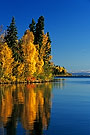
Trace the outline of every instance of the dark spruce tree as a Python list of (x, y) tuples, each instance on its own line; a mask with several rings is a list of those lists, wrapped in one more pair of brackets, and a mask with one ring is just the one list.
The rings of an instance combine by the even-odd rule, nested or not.
[(0, 43), (2, 43), (2, 38), (3, 34), (2, 36), (3, 27), (4, 26), (0, 25)]
[(48, 61), (48, 63), (47, 62), (48, 57), (51, 55), (51, 41), (50, 37), (49, 32), (47, 32), (47, 36), (48, 38), (45, 48), (45, 54), (46, 54), (43, 59), (44, 60), (44, 64), (49, 64), (50, 64), (50, 61)]
[(49, 43), (51, 46), (51, 41), (50, 37), (49, 32), (47, 32), (47, 36), (48, 38), (46, 48), (47, 46), (46, 53), (48, 57), (51, 53), (51, 47), (48, 49), (47, 45), (48, 46)]
[(37, 22), (36, 26), (35, 39), (34, 43), (37, 44), (39, 44), (39, 49), (40, 49), (42, 45), (42, 41), (43, 37), (42, 36), (44, 29), (44, 17), (42, 16), (40, 16), (38, 20), (38, 24)]
[(51, 45), (51, 41), (49, 32), (47, 32), (48, 40), (48, 41)]
[(5, 36), (5, 40), (10, 48), (12, 49), (14, 59), (16, 60), (14, 61), (19, 61), (19, 56), (20, 58), (19, 54), (20, 56), (19, 51), (18, 44), (17, 40), (18, 42), (17, 38), (18, 40), (17, 33), (18, 35), (17, 30), (15, 23), (15, 19), (16, 18), (12, 17), (12, 23), (11, 21), (10, 26), (7, 26), (7, 31)]
[(35, 24), (36, 24), (34, 20), (35, 19), (32, 19), (32, 23), (29, 25), (30, 31), (32, 31), (35, 36), (35, 31), (36, 27)]

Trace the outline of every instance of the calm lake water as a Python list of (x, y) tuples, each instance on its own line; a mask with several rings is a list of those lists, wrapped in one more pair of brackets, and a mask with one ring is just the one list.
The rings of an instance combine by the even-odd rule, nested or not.
[(86, 78), (82, 77), (84, 78), (57, 78), (56, 77), (55, 82), (42, 84), (30, 84), (26, 85), (22, 84), (14, 85), (0, 85), (0, 135), (90, 135), (90, 78)]

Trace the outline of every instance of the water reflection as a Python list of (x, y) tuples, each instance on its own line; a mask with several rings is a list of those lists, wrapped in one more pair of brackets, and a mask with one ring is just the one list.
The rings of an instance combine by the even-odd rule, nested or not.
[[(47, 83), (43, 84), (30, 84), (26, 85), (22, 84), (14, 85), (0, 85), (0, 134), (5, 135), (3, 134), (10, 135), (16, 135), (18, 131), (18, 124), (21, 123), (22, 127), (26, 133), (30, 134), (31, 135), (42, 135), (43, 129), (47, 129), (49, 124), (50, 119), (51, 101), (51, 97), (52, 83)], [(19, 132), (21, 130), (20, 128)]]
[(66, 79), (56, 78), (55, 80), (54, 78), (53, 87), (59, 89), (60, 89), (64, 88)]

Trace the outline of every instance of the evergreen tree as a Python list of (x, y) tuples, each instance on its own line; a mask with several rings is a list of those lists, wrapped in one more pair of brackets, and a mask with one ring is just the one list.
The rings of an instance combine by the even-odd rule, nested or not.
[(17, 38), (18, 38), (17, 36), (18, 32), (17, 34), (17, 29), (15, 23), (15, 19), (16, 18), (12, 17), (12, 23), (11, 21), (10, 26), (7, 26), (7, 32), (5, 36), (5, 40), (10, 48), (12, 49), (14, 59), (16, 60), (14, 61), (17, 61), (19, 57), (18, 50), (18, 44), (17, 40), (18, 42)]
[(47, 32), (48, 40), (48, 41), (51, 45), (51, 41), (50, 37), (49, 32)]
[[(49, 32), (47, 32), (46, 36), (47, 40), (44, 48), (45, 52), (45, 54), (43, 58), (44, 62), (44, 64), (50, 65), (48, 64), (50, 64), (51, 56), (51, 42), (49, 34)], [(43, 36), (43, 40), (46, 40), (44, 38)]]
[(42, 37), (44, 29), (44, 17), (42, 16), (40, 16), (38, 20), (38, 24), (37, 22), (36, 27), (35, 38), (35, 42), (33, 43), (38, 44), (39, 44), (39, 49), (40, 49), (42, 45), (42, 41), (43, 37)]
[(31, 33), (32, 31), (35, 36), (35, 24), (36, 24), (33, 18), (32, 21), (32, 22), (29, 26)]
[(3, 30), (3, 25), (0, 25), (0, 43), (3, 43), (4, 41), (5, 32)]
[(0, 35), (3, 29), (3, 25), (0, 25)]
[(47, 36), (48, 38), (46, 46), (46, 56), (48, 57), (51, 53), (51, 41), (50, 37), (49, 32), (47, 32)]

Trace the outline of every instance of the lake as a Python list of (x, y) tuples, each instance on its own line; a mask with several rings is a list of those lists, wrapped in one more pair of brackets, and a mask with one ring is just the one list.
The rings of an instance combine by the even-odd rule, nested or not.
[(63, 77), (61, 78), (57, 77), (54, 82), (49, 83), (35, 84), (28, 84), (8, 85), (9, 84), (0, 85), (0, 135), (90, 135), (90, 78), (88, 77), (71, 78), (67, 77)]

